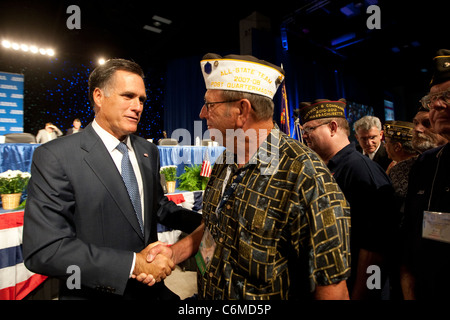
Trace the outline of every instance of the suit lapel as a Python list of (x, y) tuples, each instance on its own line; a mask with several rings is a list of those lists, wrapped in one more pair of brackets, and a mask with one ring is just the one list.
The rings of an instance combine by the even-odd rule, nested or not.
[(140, 229), (139, 224), (122, 178), (105, 146), (98, 135), (95, 132), (91, 125), (88, 125), (80, 134), (84, 133), (85, 139), (82, 139), (81, 147), (87, 152), (84, 159), (88, 165), (102, 183), (107, 191), (110, 193), (120, 211), (122, 212), (137, 233), (142, 237), (142, 233)]
[(145, 244), (149, 243), (150, 237), (152, 230), (151, 226), (153, 222), (152, 220), (153, 202), (153, 185), (154, 181), (153, 177), (155, 168), (154, 169), (151, 163), (152, 156), (149, 152), (149, 148), (145, 148), (145, 145), (134, 136), (132, 135), (130, 136), (137, 160), (140, 169), (143, 182), (144, 206), (144, 222)]

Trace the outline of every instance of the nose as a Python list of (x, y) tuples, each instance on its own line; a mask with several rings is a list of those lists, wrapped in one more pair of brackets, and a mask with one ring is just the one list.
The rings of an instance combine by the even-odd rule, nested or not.
[(207, 113), (205, 105), (203, 105), (200, 112), (199, 117), (202, 119), (206, 119), (207, 115)]
[(430, 110), (434, 110), (433, 109), (437, 110), (441, 110), (447, 107), (447, 106), (444, 101), (440, 98), (439, 98), (432, 100), (432, 101), (429, 106)]
[(136, 98), (132, 100), (131, 105), (131, 109), (136, 112), (142, 112), (144, 104), (140, 98), (138, 97), (136, 97)]
[(418, 123), (420, 124), (416, 124), (414, 127), (414, 130), (419, 133), (423, 133), (425, 129), (425, 128), (422, 124)]

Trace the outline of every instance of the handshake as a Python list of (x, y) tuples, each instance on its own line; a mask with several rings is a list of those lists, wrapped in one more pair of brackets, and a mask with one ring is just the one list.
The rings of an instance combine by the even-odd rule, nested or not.
[(173, 251), (167, 244), (157, 241), (149, 245), (142, 251), (136, 254), (135, 266), (131, 277), (149, 286), (153, 286), (154, 284), (163, 280), (170, 275), (175, 266), (173, 259)]

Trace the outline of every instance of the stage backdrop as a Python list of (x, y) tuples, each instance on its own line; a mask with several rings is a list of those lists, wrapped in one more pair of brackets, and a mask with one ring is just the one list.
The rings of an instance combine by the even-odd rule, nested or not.
[(23, 103), (24, 81), (24, 75), (11, 73), (0, 72), (0, 135), (11, 133), (19, 133), (23, 132)]

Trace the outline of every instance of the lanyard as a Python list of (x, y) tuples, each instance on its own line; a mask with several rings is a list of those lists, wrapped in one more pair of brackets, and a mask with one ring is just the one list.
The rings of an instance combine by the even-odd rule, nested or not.
[(224, 204), (225, 204), (234, 193), (236, 191), (237, 187), (242, 180), (247, 170), (243, 170), (233, 181), (229, 188), (226, 189), (219, 205), (216, 210), (215, 214), (217, 219), (219, 218), (219, 214), (223, 209)]

